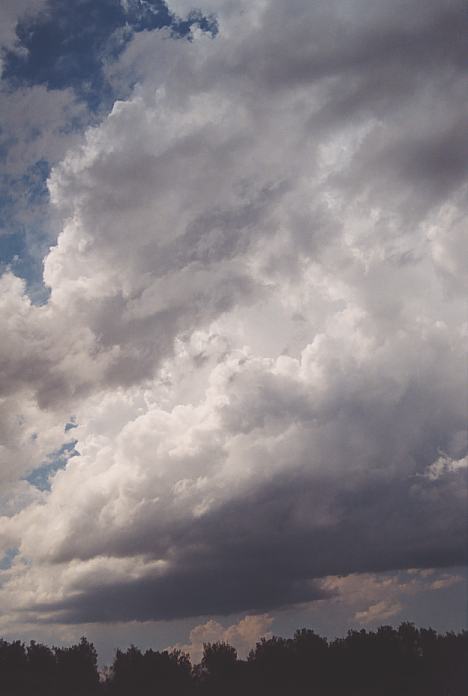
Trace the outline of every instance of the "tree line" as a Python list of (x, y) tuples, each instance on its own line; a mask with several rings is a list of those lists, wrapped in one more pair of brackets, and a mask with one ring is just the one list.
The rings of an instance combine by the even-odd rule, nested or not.
[(235, 696), (457, 696), (468, 696), (468, 632), (439, 634), (431, 629), (419, 629), (410, 623), (403, 623), (397, 628), (383, 626), (375, 631), (349, 631), (346, 637), (329, 641), (309, 629), (300, 629), (290, 638), (275, 637), (261, 639), (245, 660), (239, 659), (235, 648), (224, 642), (206, 643), (200, 664), (192, 665), (187, 654), (177, 649), (167, 651), (141, 650), (133, 645), (125, 651), (117, 650), (113, 663), (104, 673), (99, 673), (96, 649), (85, 637), (70, 647), (49, 647), (32, 641), (27, 646), (20, 641), (0, 641), (0, 696)]

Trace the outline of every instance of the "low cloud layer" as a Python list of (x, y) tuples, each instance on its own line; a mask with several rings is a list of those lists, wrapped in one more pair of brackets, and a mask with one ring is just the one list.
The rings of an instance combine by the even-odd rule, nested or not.
[[(81, 623), (165, 619), (250, 612), (257, 614), (337, 594), (325, 577), (413, 568), (445, 568), (466, 563), (466, 254), (467, 179), (461, 154), (466, 146), (467, 80), (464, 68), (466, 12), (462, 2), (393, 3), (265, 2), (207, 3), (201, 10), (218, 12), (219, 32), (215, 37), (194, 28), (191, 41), (173, 39), (165, 29), (136, 34), (118, 60), (106, 68), (113, 84), (137, 80), (129, 99), (116, 102), (110, 115), (84, 135), (54, 168), (48, 182), (54, 214), (62, 223), (58, 240), (44, 259), (44, 279), (51, 296), (42, 307), (32, 304), (21, 281), (10, 271), (2, 276), (0, 408), (5, 411), (2, 482), (6, 495), (1, 521), (3, 548), (20, 550), (2, 577), (0, 600), (5, 615), (35, 621)], [(77, 453), (51, 480), (51, 491), (39, 492), (23, 480), (54, 451), (73, 439)], [(181, 16), (190, 9), (184, 1), (169, 4)], [(64, 430), (72, 415), (78, 427)]]

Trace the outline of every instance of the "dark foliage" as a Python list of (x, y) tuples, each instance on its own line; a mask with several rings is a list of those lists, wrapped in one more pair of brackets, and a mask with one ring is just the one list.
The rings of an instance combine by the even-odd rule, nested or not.
[(19, 640), (12, 643), (0, 640), (0, 695), (5, 696), (62, 696), (66, 694), (70, 696), (93, 696), (99, 692), (100, 684), (97, 663), (97, 654), (92, 644), (83, 637), (79, 643), (68, 648), (50, 648), (32, 641), (27, 648)]
[(441, 635), (430, 629), (418, 629), (410, 623), (404, 623), (397, 629), (384, 625), (374, 632), (350, 631), (346, 637), (329, 642), (308, 629), (301, 629), (290, 639), (276, 637), (261, 640), (245, 660), (239, 660), (235, 648), (223, 642), (205, 644), (201, 664), (192, 667), (188, 656), (180, 650), (143, 652), (134, 646), (124, 652), (119, 650), (106, 677), (99, 679), (96, 650), (84, 637), (77, 645), (66, 648), (50, 648), (32, 641), (27, 647), (19, 641), (0, 641), (0, 695), (7, 696), (132, 696), (270, 696), (287, 694), (293, 696), (384, 696), (466, 696), (468, 692), (468, 631)]

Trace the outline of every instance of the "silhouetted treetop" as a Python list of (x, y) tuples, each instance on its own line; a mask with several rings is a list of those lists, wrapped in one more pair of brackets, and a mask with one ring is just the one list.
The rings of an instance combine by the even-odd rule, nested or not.
[(300, 629), (290, 638), (275, 637), (260, 640), (245, 660), (239, 659), (235, 648), (225, 642), (206, 643), (200, 664), (192, 666), (188, 655), (180, 650), (143, 651), (133, 645), (125, 651), (117, 650), (111, 667), (100, 678), (95, 647), (85, 637), (73, 646), (51, 648), (33, 641), (26, 647), (21, 641), (0, 641), (0, 696), (164, 696), (334, 696), (468, 696), (468, 632), (439, 634), (432, 629), (419, 629), (410, 623), (403, 623), (397, 629), (383, 625), (375, 631), (351, 630), (346, 637), (328, 641), (309, 629)]

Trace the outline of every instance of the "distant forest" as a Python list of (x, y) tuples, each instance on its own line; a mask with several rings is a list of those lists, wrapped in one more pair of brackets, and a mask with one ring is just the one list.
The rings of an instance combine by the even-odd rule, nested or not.
[(275, 637), (260, 640), (245, 660), (238, 659), (236, 651), (229, 643), (206, 643), (200, 664), (192, 665), (188, 655), (178, 650), (166, 651), (141, 650), (133, 646), (125, 651), (117, 650), (112, 666), (103, 674), (98, 671), (96, 649), (86, 638), (71, 647), (49, 647), (32, 641), (28, 646), (19, 641), (0, 641), (0, 695), (5, 696), (211, 696), (303, 696), (468, 696), (468, 631), (441, 635), (430, 629), (417, 629), (413, 624), (404, 623), (397, 629), (384, 625), (375, 631), (350, 631), (345, 638), (328, 641), (309, 629), (298, 630), (292, 638)]

